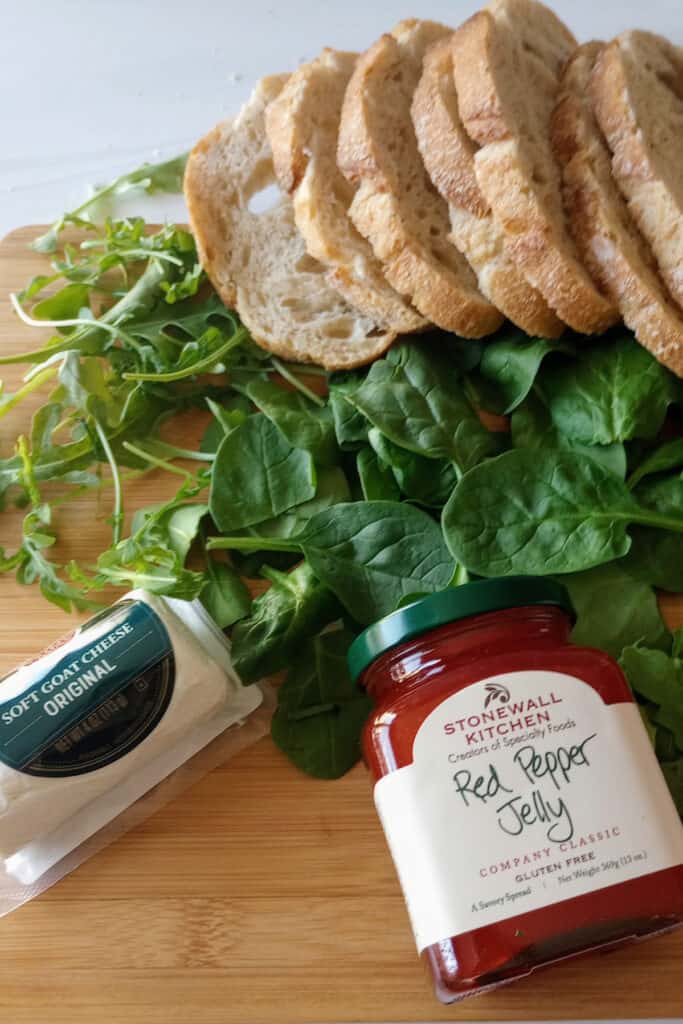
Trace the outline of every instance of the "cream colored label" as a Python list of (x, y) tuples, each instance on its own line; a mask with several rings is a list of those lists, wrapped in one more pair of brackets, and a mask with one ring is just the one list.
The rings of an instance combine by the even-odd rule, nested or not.
[(683, 863), (683, 828), (634, 703), (606, 705), (597, 692), (576, 677), (545, 670), (504, 674), (485, 679), (444, 700), (426, 718), (415, 737), (412, 763), (383, 777), (375, 786), (375, 801), (400, 878), (419, 951), (439, 940)]

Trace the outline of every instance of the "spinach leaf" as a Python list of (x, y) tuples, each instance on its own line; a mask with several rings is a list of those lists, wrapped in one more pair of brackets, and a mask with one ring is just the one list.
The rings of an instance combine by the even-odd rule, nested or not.
[(372, 707), (372, 701), (350, 678), (346, 662), (346, 653), (354, 635), (346, 630), (325, 633), (309, 641), (297, 656), (278, 692), (278, 706), (271, 723), (271, 734), (275, 743), (300, 770), (316, 778), (329, 779), (339, 778), (352, 768), (360, 757), (360, 734)]
[(292, 447), (309, 450), (320, 464), (329, 464), (336, 461), (336, 441), (332, 413), (328, 406), (319, 407), (299, 391), (288, 391), (268, 379), (262, 379), (257, 377), (249, 382), (245, 389), (245, 393), (271, 422), (275, 425)]
[(345, 475), (339, 467), (332, 466), (320, 470), (317, 475), (317, 485), (314, 497), (273, 518), (240, 531), (242, 536), (255, 536), (275, 538), (290, 538), (299, 535), (304, 529), (314, 514), (350, 499), (349, 486)]
[(232, 399), (218, 403), (208, 399), (207, 403), (213, 415), (202, 437), (199, 448), (200, 452), (207, 454), (215, 454), (225, 436), (246, 421), (249, 414), (249, 402), (241, 396), (236, 396)]
[(419, 592), (430, 593), (447, 587), (452, 580), (455, 568), (437, 523), (423, 511), (406, 503), (382, 501), (342, 503), (313, 516), (302, 533), (290, 539), (223, 537), (212, 539), (207, 546), (215, 549), (292, 551), (301, 550), (317, 577), (336, 594), (355, 621), (369, 623), (394, 610), (405, 597)]
[(683, 438), (678, 438), (658, 446), (641, 461), (628, 480), (629, 487), (634, 488), (645, 476), (666, 471), (683, 465)]
[(253, 601), (249, 615), (237, 623), (232, 634), (232, 655), (235, 669), (245, 683), (252, 683), (285, 667), (292, 658), (300, 652), (302, 643), (342, 615), (342, 609), (334, 595), (318, 580), (310, 566), (305, 561), (288, 574), (269, 569), (266, 574), (272, 585), (268, 590)]
[[(621, 564), (632, 575), (666, 591), (683, 592), (683, 539), (682, 535), (636, 525), (631, 531), (631, 548)], [(680, 517), (683, 513), (683, 477), (678, 475), (643, 482), (633, 493), (641, 505), (661, 514)]]
[(540, 388), (547, 402), (554, 425), (573, 440), (585, 444), (606, 444), (638, 437), (653, 438), (661, 428), (669, 405), (674, 399), (674, 377), (644, 348), (628, 333), (620, 333), (615, 337), (584, 348), (579, 359), (558, 362), (544, 368), (540, 376)]
[(668, 786), (679, 814), (683, 819), (683, 757), (673, 761), (662, 763), (661, 767)]
[(631, 577), (617, 562), (604, 565), (579, 573), (562, 576), (561, 581), (568, 589), (578, 617), (572, 635), (573, 643), (600, 648), (618, 659), (624, 647), (640, 642), (667, 652), (671, 646), (671, 637), (661, 617), (654, 592), (650, 586)]
[[(620, 659), (620, 663), (635, 693), (658, 708), (653, 717), (653, 721), (667, 729), (672, 733), (679, 751), (683, 751), (683, 660), (676, 654), (668, 655), (662, 651), (635, 645), (624, 649)], [(676, 650), (680, 649), (677, 642)]]
[(238, 529), (269, 519), (313, 497), (315, 493), (315, 471), (311, 453), (291, 447), (276, 427), (261, 413), (249, 418), (223, 439), (214, 462), (209, 503), (212, 517), (220, 530), (227, 531)]
[(554, 426), (546, 407), (537, 395), (531, 394), (522, 405), (513, 412), (511, 419), (511, 430), (513, 446), (519, 448), (558, 450), (569, 450), (581, 453), (599, 463), (624, 479), (626, 471), (626, 454), (623, 443), (616, 442), (608, 445), (584, 445), (573, 441)]
[(391, 349), (386, 358), (376, 361), (359, 387), (348, 392), (346, 397), (382, 434), (399, 446), (429, 458), (450, 460), (461, 473), (498, 450), (498, 440), (482, 424), (465, 397), (461, 382), (450, 364), (415, 344), (402, 344)]
[(453, 464), (446, 460), (429, 459), (402, 448), (387, 439), (380, 431), (373, 427), (368, 433), (370, 443), (381, 461), (386, 465), (390, 466), (401, 493), (410, 500), (431, 508), (441, 508), (449, 498), (457, 480), (457, 475)]
[(438, 525), (428, 514), (405, 503), (379, 501), (341, 504), (314, 517), (297, 541), (319, 579), (334, 591), (353, 619), (366, 625), (394, 610), (405, 596), (418, 592), (431, 593), (449, 586), (455, 568)]
[(563, 341), (553, 341), (542, 338), (531, 338), (518, 329), (510, 328), (499, 335), (485, 347), (479, 368), (479, 383), (485, 385), (481, 390), (483, 407), (493, 412), (509, 414), (521, 404), (530, 392), (544, 358), (549, 352), (558, 351), (570, 355), (574, 354), (574, 347)]
[(367, 441), (368, 423), (365, 417), (351, 404), (346, 396), (351, 393), (359, 387), (364, 378), (364, 373), (360, 371), (347, 371), (335, 373), (331, 376), (329, 384), (329, 405), (332, 412), (337, 442), (341, 449), (354, 449)]
[(390, 468), (378, 455), (372, 448), (366, 446), (359, 451), (356, 458), (357, 470), (361, 486), (363, 498), (368, 501), (379, 500), (396, 501), (400, 499), (399, 487)]
[(209, 614), (220, 628), (224, 629), (248, 615), (252, 602), (248, 589), (237, 572), (228, 563), (207, 558), (207, 581), (200, 594), (200, 599)]
[(675, 514), (665, 515), (639, 505), (621, 480), (595, 462), (570, 452), (534, 451), (515, 449), (472, 469), (458, 484), (443, 513), (443, 527), (449, 547), (455, 558), (470, 571), (483, 576), (507, 575), (512, 573), (543, 574), (577, 572), (625, 555), (631, 545), (626, 529), (629, 523), (639, 523), (679, 532), (683, 531), (683, 508)]

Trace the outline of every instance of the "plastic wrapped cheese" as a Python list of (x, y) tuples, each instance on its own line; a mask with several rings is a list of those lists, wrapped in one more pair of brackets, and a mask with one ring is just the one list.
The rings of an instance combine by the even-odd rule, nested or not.
[(0, 913), (9, 879), (30, 887), (72, 851), (233, 725), (244, 722), (263, 701), (258, 687), (244, 687), (231, 666), (228, 642), (198, 602), (185, 602), (134, 591), (32, 661), (13, 672), (0, 683), (0, 856), (4, 861), (5, 893), (0, 878)]

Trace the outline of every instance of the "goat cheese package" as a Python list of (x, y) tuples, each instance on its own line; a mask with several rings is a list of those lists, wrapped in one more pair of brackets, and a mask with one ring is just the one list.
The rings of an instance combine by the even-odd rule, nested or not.
[(4, 865), (4, 882), (0, 879), (0, 913), (12, 909), (44, 887), (40, 880), (51, 873), (50, 884), (73, 866), (55, 875), (54, 868), (68, 855), (228, 729), (244, 723), (262, 703), (264, 693), (257, 686), (243, 686), (231, 665), (228, 642), (198, 601), (187, 602), (134, 591), (0, 681), (0, 860)]

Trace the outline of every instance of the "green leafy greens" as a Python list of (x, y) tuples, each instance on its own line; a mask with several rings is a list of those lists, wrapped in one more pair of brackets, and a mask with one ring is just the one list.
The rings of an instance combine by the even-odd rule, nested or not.
[[(103, 218), (102, 210), (119, 195), (179, 189), (185, 157), (125, 174), (56, 222), (34, 245), (51, 263), (12, 300), (23, 322), (49, 330), (48, 339), (0, 357), (0, 365), (25, 364), (25, 377), (0, 392), (0, 424), (41, 394), (42, 403), (0, 459), (0, 510), (23, 518), (16, 547), (0, 548), (0, 568), (66, 610), (89, 607), (104, 587), (142, 587), (161, 595), (200, 600), (221, 628), (230, 629), (234, 664), (246, 684), (286, 670), (272, 727), (273, 739), (298, 767), (321, 778), (338, 777), (355, 763), (369, 702), (348, 677), (345, 652), (359, 628), (415, 598), (481, 576), (518, 573), (556, 575), (567, 585), (579, 615), (572, 639), (621, 657), (676, 801), (683, 814), (683, 635), (671, 636), (660, 615), (653, 586), (683, 593), (683, 443), (680, 427), (681, 384), (622, 328), (598, 340), (528, 338), (508, 327), (486, 342), (465, 341), (436, 331), (397, 344), (372, 366), (334, 374), (281, 362), (257, 346), (235, 312), (226, 308), (201, 269), (193, 236), (175, 224), (152, 229), (140, 218)], [(73, 504), (95, 489), (110, 507), (111, 538), (91, 564), (58, 561), (59, 523)], [(168, 501), (133, 512), (130, 484), (148, 473), (163, 474), (177, 486)], [(187, 441), (187, 413), (203, 418), (201, 443)]]

